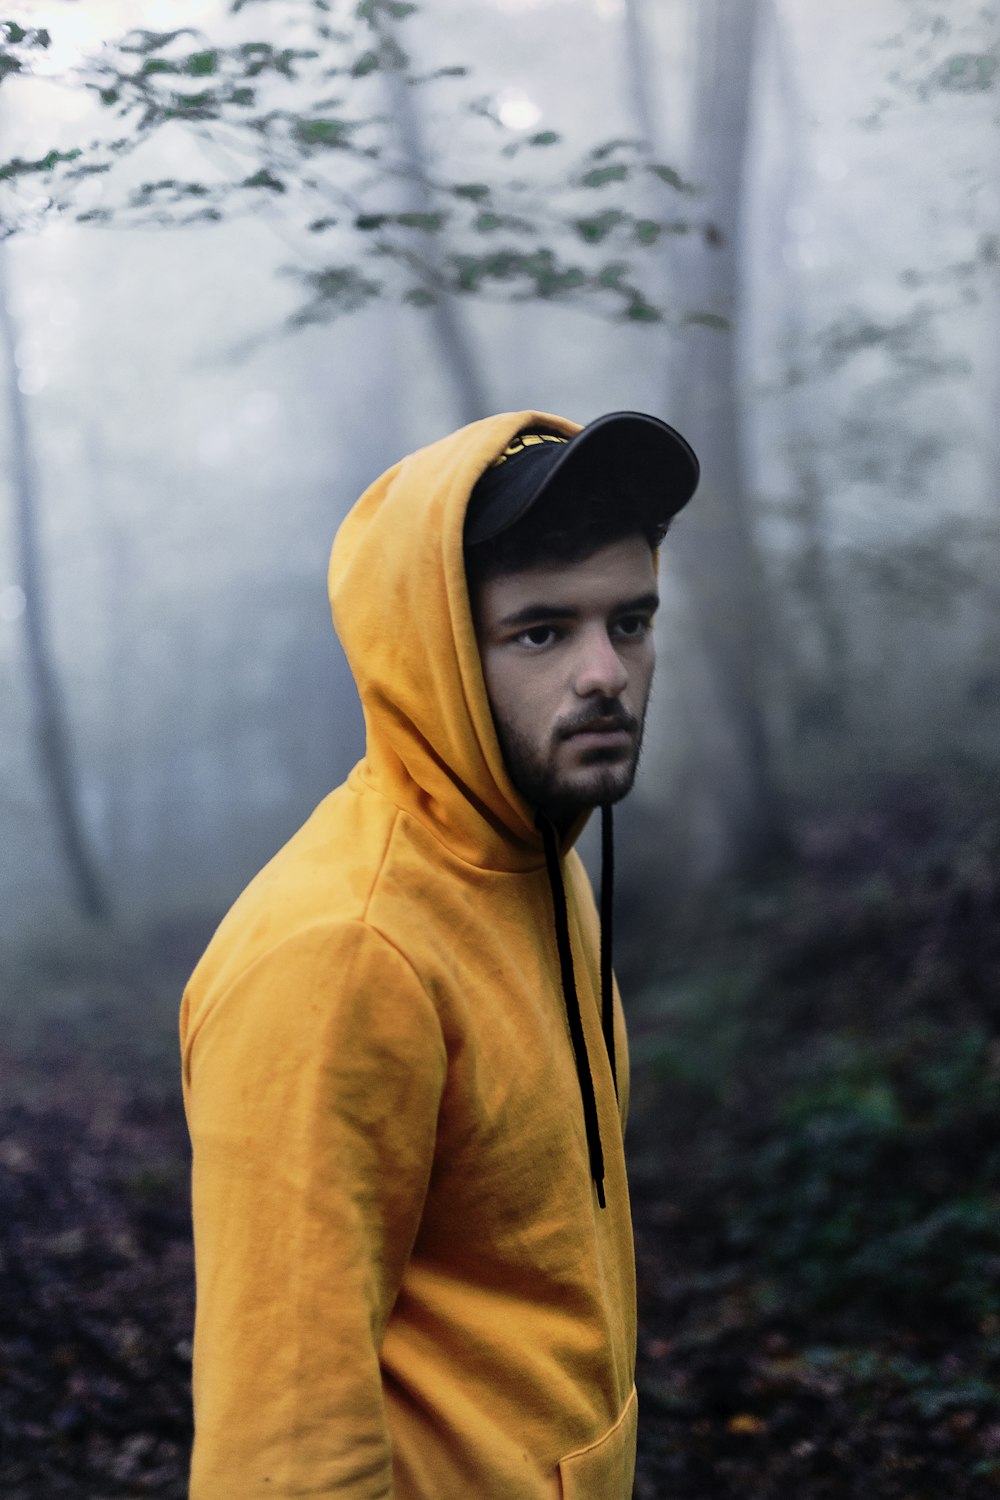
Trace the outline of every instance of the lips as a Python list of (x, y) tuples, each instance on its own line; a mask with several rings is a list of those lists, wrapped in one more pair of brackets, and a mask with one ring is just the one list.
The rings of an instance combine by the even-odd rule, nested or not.
[(581, 731), (569, 736), (569, 743), (577, 750), (621, 750), (630, 749), (633, 743), (633, 736), (626, 730), (620, 728), (615, 730)]
[(562, 732), (562, 737), (575, 753), (588, 759), (592, 756), (605, 757), (609, 756), (618, 757), (632, 753), (635, 744), (636, 722), (628, 715), (606, 715), (568, 726)]
[(633, 718), (618, 716), (597, 718), (563, 728), (562, 735), (564, 739), (577, 740), (583, 738), (604, 741), (615, 739), (631, 739), (636, 726)]

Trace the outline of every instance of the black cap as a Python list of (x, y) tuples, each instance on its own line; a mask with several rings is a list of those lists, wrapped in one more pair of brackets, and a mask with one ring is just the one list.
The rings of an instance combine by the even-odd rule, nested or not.
[(690, 500), (697, 487), (701, 467), (692, 448), (682, 436), (662, 420), (644, 413), (616, 412), (599, 417), (571, 438), (543, 427), (520, 433), (479, 479), (470, 496), (465, 525), (466, 547), (490, 541), (522, 518), (544, 496), (551, 495), (557, 484), (562, 489), (577, 485), (606, 492), (611, 500), (624, 485), (630, 496), (639, 496), (644, 529), (661, 536), (674, 515)]

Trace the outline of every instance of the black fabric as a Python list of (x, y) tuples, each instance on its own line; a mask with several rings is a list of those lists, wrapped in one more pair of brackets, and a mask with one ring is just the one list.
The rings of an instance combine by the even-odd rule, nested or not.
[[(634, 491), (642, 497), (639, 509), (645, 518), (642, 528), (663, 535), (670, 520), (687, 504), (697, 488), (700, 471), (698, 459), (685, 438), (660, 419), (644, 413), (614, 412), (598, 417), (566, 442), (534, 444), (487, 469), (472, 490), (465, 520), (464, 544), (468, 548), (490, 541), (518, 521), (557, 486), (573, 494), (583, 486), (614, 497)], [(541, 427), (530, 430), (543, 435), (547, 430)]]
[[(605, 1209), (604, 1162), (596, 1101), (575, 981), (565, 890), (562, 874), (557, 832), (551, 822), (540, 811), (535, 821), (542, 834), (550, 888), (553, 900), (555, 933), (559, 958), (563, 993), (582, 1101), (591, 1172), (600, 1207)], [(605, 1001), (602, 996), (602, 1027)]]

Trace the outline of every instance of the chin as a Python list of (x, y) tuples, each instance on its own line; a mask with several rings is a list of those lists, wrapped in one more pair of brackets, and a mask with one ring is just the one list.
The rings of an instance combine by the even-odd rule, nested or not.
[(572, 785), (568, 784), (557, 788), (557, 799), (579, 812), (601, 805), (618, 803), (630, 792), (634, 783), (636, 769), (634, 765), (592, 767), (588, 775), (581, 774)]

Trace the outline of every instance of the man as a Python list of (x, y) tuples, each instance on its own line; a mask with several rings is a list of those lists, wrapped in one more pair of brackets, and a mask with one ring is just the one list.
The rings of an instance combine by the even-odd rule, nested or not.
[(329, 572), (334, 617), (366, 710), (366, 757), (247, 889), (222, 924), (188, 986), (182, 1013), (185, 1094), (194, 1151), (193, 1190), (198, 1295), (192, 1500), (303, 1496), (385, 1500), (628, 1500), (635, 1456), (634, 1269), (622, 1137), (628, 1089), (624, 1026), (586, 874), (571, 846), (592, 807), (623, 797), (634, 778), (652, 669), (657, 542), (697, 484), (697, 460), (682, 438), (652, 417), (616, 413), (587, 426), (526, 411), (480, 421), (404, 459), (368, 489), (338, 531)]

